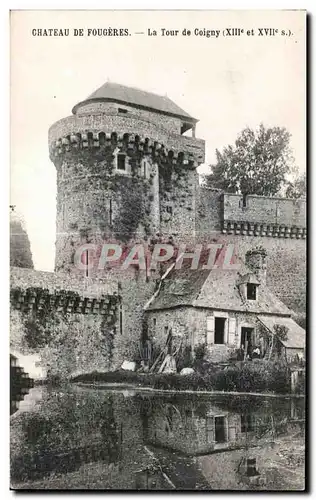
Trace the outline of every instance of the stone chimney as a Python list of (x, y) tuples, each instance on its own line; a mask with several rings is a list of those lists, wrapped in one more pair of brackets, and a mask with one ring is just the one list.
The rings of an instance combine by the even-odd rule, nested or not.
[(257, 277), (261, 284), (266, 285), (266, 274), (267, 266), (266, 262), (267, 258), (267, 251), (261, 246), (247, 251), (245, 258), (246, 265), (248, 266), (251, 271), (255, 273)]

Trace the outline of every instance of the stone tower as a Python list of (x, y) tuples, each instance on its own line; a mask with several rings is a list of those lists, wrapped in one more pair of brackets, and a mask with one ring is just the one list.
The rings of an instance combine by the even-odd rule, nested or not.
[[(78, 247), (87, 243), (95, 245), (99, 249), (87, 257), (92, 267), (84, 276), (99, 281), (114, 269), (99, 270), (97, 263), (103, 243), (115, 241), (128, 247), (135, 242), (146, 241), (158, 233), (167, 238), (188, 242), (195, 236), (195, 207), (198, 184), (197, 166), (204, 162), (204, 141), (195, 138), (196, 121), (167, 97), (107, 82), (86, 99), (74, 106), (71, 116), (58, 121), (49, 130), (49, 145), (50, 157), (57, 170), (57, 224), (55, 270), (72, 273), (84, 273), (75, 267), (75, 254)], [(155, 288), (154, 277), (149, 278), (146, 272), (141, 273), (136, 268), (130, 273), (118, 273), (122, 298), (122, 320), (120, 346), (132, 339), (139, 340), (143, 307)], [(192, 136), (182, 135), (192, 130)]]

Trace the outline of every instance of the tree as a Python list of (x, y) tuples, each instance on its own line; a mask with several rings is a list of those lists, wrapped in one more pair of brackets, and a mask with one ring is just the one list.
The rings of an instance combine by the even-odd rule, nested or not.
[(27, 268), (34, 268), (33, 263), (32, 256), (29, 239), (27, 233), (24, 228), (22, 219), (15, 213), (14, 208), (10, 207), (11, 209), (10, 220), (10, 264), (11, 266)]
[(221, 189), (230, 193), (253, 194), (268, 196), (276, 195), (287, 182), (286, 177), (293, 169), (293, 160), (289, 144), (290, 140), (290, 134), (284, 127), (265, 128), (262, 123), (257, 130), (245, 129), (238, 135), (234, 145), (227, 145), (222, 152), (216, 149), (216, 165), (210, 165), (212, 172), (204, 177), (204, 181), (207, 186)]
[(297, 199), (302, 198), (306, 198), (306, 175), (305, 173), (295, 178), (293, 182), (288, 182), (288, 185), (286, 189), (285, 196), (288, 198), (293, 198)]

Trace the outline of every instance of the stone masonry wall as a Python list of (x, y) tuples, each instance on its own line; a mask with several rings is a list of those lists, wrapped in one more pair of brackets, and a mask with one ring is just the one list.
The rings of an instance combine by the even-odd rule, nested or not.
[(306, 309), (306, 241), (304, 240), (248, 236), (224, 235), (219, 234), (218, 239), (219, 242), (229, 242), (234, 243), (236, 252), (244, 261), (246, 252), (250, 249), (259, 246), (263, 246), (267, 251), (267, 284), (280, 300), (284, 302), (289, 308), (296, 312), (304, 312)]
[(203, 243), (203, 242), (210, 243), (214, 235), (215, 237), (221, 231), (222, 211), (222, 206), (221, 202), (222, 192), (218, 190), (215, 190), (199, 186), (197, 191), (196, 200), (197, 198), (196, 213), (196, 235), (197, 241)]
[[(77, 108), (76, 115), (78, 116), (86, 114), (88, 115), (105, 113), (107, 115), (111, 113), (116, 114), (121, 114), (124, 116), (140, 119), (151, 123), (155, 123), (170, 133), (180, 134), (181, 128), (181, 120), (178, 118), (137, 108), (123, 103), (122, 104), (111, 102), (89, 102), (91, 103), (84, 104)], [(127, 113), (120, 113), (119, 109), (123, 109), (127, 111)]]
[[(105, 151), (100, 155), (94, 155), (87, 151), (79, 153), (70, 153), (57, 163), (57, 183), (58, 187), (57, 204), (57, 217), (56, 270), (74, 271), (74, 256), (77, 249), (85, 243), (91, 243), (97, 245), (99, 252), (95, 256), (95, 268), (97, 267), (102, 244), (116, 241), (124, 243), (139, 239), (143, 239), (155, 233), (159, 228), (159, 208), (157, 187), (158, 183), (158, 177), (157, 166), (147, 158), (143, 160), (139, 157), (128, 156), (136, 173), (124, 174), (115, 169), (112, 147), (112, 151)], [(142, 161), (146, 161), (146, 177), (138, 174)], [(101, 273), (97, 271), (97, 278)]]
[(195, 346), (206, 344), (207, 346), (207, 358), (214, 362), (227, 361), (234, 350), (240, 348), (241, 342), (241, 327), (250, 327), (254, 329), (254, 342), (259, 343), (259, 332), (256, 315), (247, 313), (227, 312), (227, 326), (231, 318), (235, 320), (235, 334), (233, 343), (227, 329), (227, 341), (223, 344), (208, 344), (207, 341), (207, 317), (211, 317), (219, 313), (209, 309), (189, 307), (179, 307), (171, 309), (152, 311), (147, 313), (148, 319), (147, 321), (149, 338), (153, 341), (154, 345), (161, 349), (165, 346), (167, 333), (171, 328), (173, 337), (173, 346), (178, 346), (181, 340), (183, 346), (190, 346), (193, 354)]
[(187, 153), (194, 156), (197, 165), (204, 162), (205, 154), (205, 143), (203, 140), (174, 133), (170, 133), (166, 130), (155, 123), (129, 116), (106, 114), (71, 116), (58, 121), (49, 128), (49, 147), (52, 155), (54, 153), (51, 148), (55, 147), (59, 148), (64, 138), (71, 141), (71, 135), (93, 133), (91, 134), (110, 133), (115, 132), (118, 136), (126, 134), (138, 135), (140, 140), (144, 140), (148, 138), (164, 146), (167, 151), (172, 150), (176, 156), (180, 152)]
[(306, 307), (306, 242), (305, 238), (289, 237), (280, 237), (278, 233), (275, 237), (261, 234), (255, 236), (255, 230), (251, 236), (247, 229), (247, 234), (242, 234), (242, 227), (236, 232), (236, 228), (223, 234), (222, 230), (224, 217), (230, 217), (232, 221), (247, 219), (249, 213), (249, 220), (268, 221), (272, 224), (273, 217), (276, 213), (276, 206), (280, 207), (278, 222), (278, 228), (284, 223), (291, 227), (298, 223), (305, 228), (306, 222), (303, 216), (305, 209), (305, 201), (300, 201), (249, 196), (249, 211), (241, 209), (238, 204), (243, 198), (239, 195), (225, 195), (225, 199), (233, 202), (228, 211), (227, 205), (224, 211), (221, 191), (201, 188), (196, 198), (198, 204), (196, 224), (196, 241), (205, 245), (216, 242), (220, 244), (231, 243), (236, 247), (235, 253), (245, 261), (245, 255), (248, 250), (257, 246), (263, 246), (267, 251), (267, 285), (288, 307), (296, 312), (304, 312)]
[(121, 290), (120, 288), (121, 303), (122, 325), (114, 339), (113, 369), (118, 369), (121, 365), (123, 360), (134, 360), (139, 358), (139, 347), (143, 332), (144, 306), (153, 294), (156, 287), (156, 281), (153, 276), (149, 279), (147, 279), (145, 271), (139, 271), (135, 269), (134, 273), (121, 280)]
[(36, 324), (36, 317), (32, 314), (18, 311), (19, 321), (21, 323), (20, 338), (12, 339), (11, 348), (21, 353), (32, 354), (36, 353), (39, 357), (42, 370), (49, 376), (58, 376), (64, 379), (82, 373), (88, 373), (94, 371), (108, 371), (112, 369), (112, 359), (113, 353), (112, 338), (114, 338), (115, 332), (106, 329), (103, 317), (99, 315), (87, 314), (67, 314), (65, 315), (58, 313), (46, 317), (46, 328), (50, 329), (50, 337), (45, 345), (40, 344), (38, 348), (29, 349), (25, 347), (25, 329), (27, 324), (29, 328)]
[(54, 374), (59, 375), (64, 378), (68, 376), (74, 376), (83, 373), (89, 373), (93, 371), (98, 371), (102, 372), (111, 370), (112, 366), (113, 350), (113, 342), (117, 331), (106, 331), (103, 316), (76, 314), (69, 314), (64, 318), (63, 316), (57, 330), (51, 331), (54, 337), (52, 343), (41, 351), (42, 364)]
[(175, 168), (170, 172), (160, 170), (159, 175), (160, 186), (159, 190), (160, 198), (160, 230), (163, 235), (172, 235), (176, 245), (182, 242), (188, 244), (193, 243), (195, 236), (195, 232), (196, 194), (198, 186), (198, 176), (195, 169), (186, 169), (182, 167), (177, 169)]
[(245, 202), (245, 206), (243, 206), (243, 199), (242, 195), (234, 194), (224, 194), (223, 199), (223, 221), (230, 221), (256, 223), (270, 225), (283, 225), (287, 227), (291, 227), (306, 228), (306, 201), (301, 199), (293, 200), (295, 199), (276, 198), (252, 195), (247, 196)]
[[(56, 167), (58, 188), (57, 209), (56, 270), (82, 277), (84, 272), (75, 268), (74, 256), (77, 248), (85, 243), (97, 245), (98, 253), (89, 252), (89, 262), (94, 268), (87, 273), (89, 279), (97, 281), (111, 275), (119, 282), (121, 301), (119, 336), (114, 339), (114, 351), (113, 366), (119, 367), (123, 359), (134, 359), (137, 355), (143, 327), (143, 307), (156, 288), (156, 277), (154, 272), (149, 278), (144, 271), (131, 269), (120, 272), (116, 269), (107, 268), (103, 271), (98, 268), (99, 253), (103, 242), (118, 242), (130, 248), (136, 241), (149, 239), (158, 232), (169, 235), (176, 232), (180, 235), (194, 235), (195, 191), (198, 177), (193, 167), (204, 160), (204, 141), (180, 135), (180, 120), (157, 113), (145, 112), (128, 107), (128, 113), (120, 115), (118, 108), (122, 106), (111, 103), (89, 103), (77, 109), (77, 115), (61, 120), (52, 126), (49, 132), (50, 156)], [(126, 154), (128, 161), (126, 172), (116, 171), (115, 156), (118, 151)], [(164, 196), (171, 197), (174, 192), (176, 197), (172, 201), (174, 213), (172, 227), (168, 225), (168, 210), (164, 204)], [(163, 180), (168, 177), (170, 171), (175, 186), (167, 190)], [(148, 165), (143, 166), (144, 159)], [(183, 217), (183, 206), (186, 210)]]
[[(41, 361), (41, 366), (48, 376), (59, 376), (66, 379), (70, 376), (95, 370), (106, 371), (112, 369), (113, 349), (115, 336), (119, 330), (118, 319), (118, 305), (120, 300), (112, 280), (108, 279), (108, 286), (79, 280), (72, 276), (41, 272), (27, 269), (13, 269), (11, 271), (11, 302), (10, 329), (11, 333), (10, 344), (11, 349), (25, 355), (38, 354)], [(112, 286), (112, 295), (106, 295), (106, 290), (110, 291)]]
[[(222, 243), (233, 243), (236, 247), (236, 252), (244, 261), (246, 252), (253, 247), (262, 246), (267, 250), (267, 284), (280, 300), (296, 312), (304, 312), (306, 307), (306, 243), (305, 239), (306, 229), (306, 202), (302, 200), (293, 200), (267, 197), (247, 196), (247, 208), (242, 208), (242, 195), (224, 194), (218, 191), (201, 187), (196, 197), (198, 205), (196, 216), (196, 239), (198, 243), (208, 244), (213, 242)], [(226, 222), (225, 234), (223, 234), (223, 226)], [(247, 227), (243, 226), (242, 221), (247, 223)], [(269, 237), (269, 225), (272, 232)], [(273, 231), (273, 227), (277, 228), (278, 232)], [(291, 233), (286, 233), (288, 228)], [(255, 222), (259, 225), (257, 229)], [(251, 228), (249, 223), (253, 223)]]
[(192, 348), (195, 341), (195, 331), (192, 327), (192, 324), (190, 316), (193, 308), (181, 307), (163, 310), (151, 311), (146, 313), (148, 329), (148, 336), (152, 341), (155, 346), (159, 349), (164, 349), (166, 342), (168, 333), (171, 328), (172, 331), (172, 345), (174, 349), (179, 346), (180, 342), (182, 342), (182, 347), (188, 346)]

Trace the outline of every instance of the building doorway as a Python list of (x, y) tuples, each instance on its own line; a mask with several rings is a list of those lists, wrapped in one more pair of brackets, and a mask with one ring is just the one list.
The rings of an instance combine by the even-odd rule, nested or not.
[(217, 344), (224, 344), (225, 342), (225, 324), (226, 318), (216, 317), (215, 318), (215, 334), (214, 343)]
[(243, 349), (245, 353), (246, 351), (246, 356), (251, 356), (252, 351), (254, 346), (253, 332), (253, 328), (246, 327), (242, 327), (241, 330), (241, 345), (240, 343), (241, 349)]

